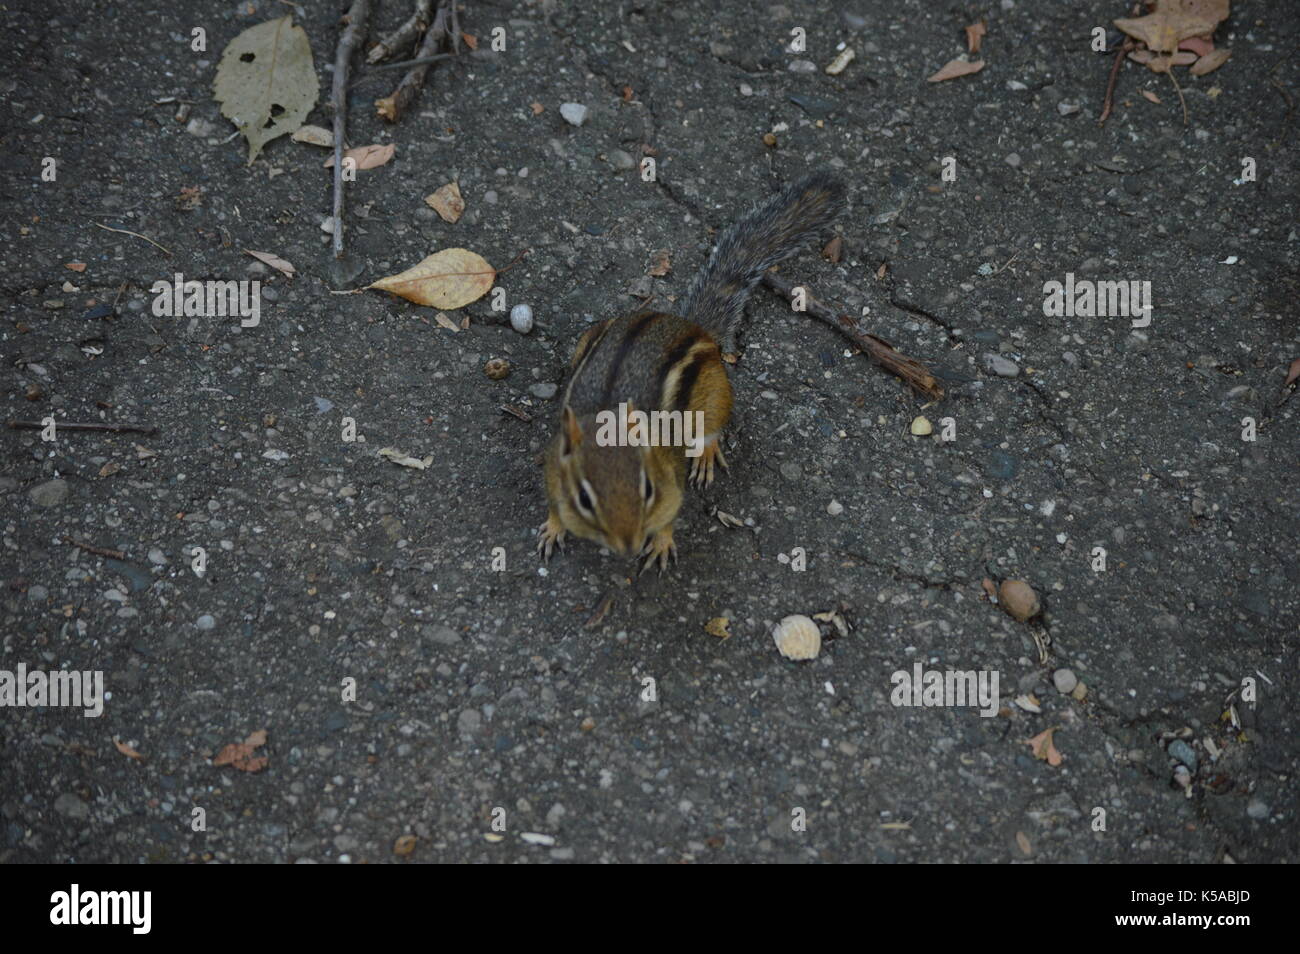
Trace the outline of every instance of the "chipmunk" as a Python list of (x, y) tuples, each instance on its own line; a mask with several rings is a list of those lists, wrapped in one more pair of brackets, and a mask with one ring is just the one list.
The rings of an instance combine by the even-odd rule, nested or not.
[[(691, 483), (706, 487), (714, 480), (715, 466), (728, 467), (718, 441), (732, 409), (732, 391), (721, 353), (734, 350), (735, 335), (750, 293), (768, 269), (797, 253), (808, 240), (831, 224), (845, 205), (845, 186), (824, 171), (808, 175), (756, 207), (723, 232), (709, 260), (695, 278), (680, 308), (685, 317), (663, 312), (646, 311), (596, 324), (581, 336), (570, 363), (572, 374), (564, 395), (558, 431), (547, 450), (544, 467), (549, 517), (539, 529), (538, 551), (545, 562), (569, 531), (623, 554), (639, 551), (645, 559), (641, 572), (658, 563), (661, 573), (676, 555), (672, 526), (682, 504), (689, 455)], [(703, 426), (692, 447), (668, 444), (643, 446), (649, 435), (633, 410), (689, 412)], [(627, 442), (619, 445), (602, 428), (621, 407), (634, 424), (626, 428)]]

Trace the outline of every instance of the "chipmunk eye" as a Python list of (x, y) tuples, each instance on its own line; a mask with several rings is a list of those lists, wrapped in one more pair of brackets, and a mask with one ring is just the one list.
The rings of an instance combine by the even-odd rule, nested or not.
[(579, 487), (575, 498), (579, 509), (589, 516), (594, 516), (594, 507), (591, 496), (588, 491), (588, 486), (586, 481), (584, 480)]
[(651, 503), (654, 499), (655, 489), (653, 483), (644, 471), (642, 473), (643, 495), (647, 504)]

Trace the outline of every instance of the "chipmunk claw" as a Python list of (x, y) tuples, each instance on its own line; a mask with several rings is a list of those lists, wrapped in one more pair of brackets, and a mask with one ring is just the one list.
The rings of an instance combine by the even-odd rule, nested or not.
[(698, 488), (704, 488), (711, 485), (715, 476), (715, 462), (724, 471), (730, 469), (721, 450), (719, 439), (715, 439), (706, 445), (699, 456), (693, 458), (689, 478), (690, 482)]
[(673, 540), (671, 527), (656, 532), (648, 541), (642, 551), (644, 562), (638, 575), (641, 575), (657, 563), (661, 574), (667, 569), (669, 562), (677, 560), (677, 549)]
[(553, 516), (549, 516), (546, 522), (541, 525), (538, 530), (538, 537), (537, 550), (544, 563), (548, 562), (556, 547), (563, 551), (564, 547), (564, 539), (566, 532), (559, 520)]

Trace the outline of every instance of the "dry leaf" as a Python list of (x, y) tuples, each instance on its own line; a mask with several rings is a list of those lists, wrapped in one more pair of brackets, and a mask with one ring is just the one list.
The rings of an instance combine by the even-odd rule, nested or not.
[(1018, 846), (1024, 856), (1028, 856), (1032, 854), (1032, 846), (1027, 836), (1021, 831), (1016, 831), (1015, 838)]
[(293, 141), (306, 143), (324, 147), (333, 147), (333, 135), (331, 131), (315, 125), (304, 125), (291, 136)]
[(1229, 0), (1161, 0), (1153, 13), (1139, 18), (1113, 20), (1115, 26), (1128, 35), (1144, 43), (1151, 51), (1173, 53), (1184, 39), (1212, 33), (1219, 22), (1227, 17), (1229, 10)]
[(435, 321), (441, 327), (456, 333), (462, 329), (444, 313), (438, 312), (435, 316)]
[(1197, 76), (1205, 75), (1218, 68), (1230, 58), (1231, 54), (1230, 50), (1220, 48), (1213, 50), (1199, 58), (1190, 68), (1190, 74)]
[(731, 634), (729, 631), (730, 619), (723, 617), (717, 617), (709, 620), (705, 625), (705, 631), (709, 634), (723, 640), (730, 638)]
[(84, 272), (86, 268), (86, 264), (81, 262), (70, 262), (65, 264), (65, 268), (79, 273)]
[(101, 468), (98, 473), (99, 477), (104, 478), (112, 475), (121, 470), (121, 464), (115, 461), (107, 461)]
[(935, 73), (927, 78), (927, 82), (934, 83), (940, 82), (979, 72), (985, 65), (983, 60), (968, 61), (955, 59), (948, 63)]
[(670, 256), (669, 250), (665, 249), (661, 249), (654, 252), (652, 265), (648, 271), (648, 275), (655, 277), (662, 277), (670, 273), (671, 269)]
[(462, 248), (443, 249), (427, 257), (415, 266), (399, 274), (383, 278), (366, 287), (391, 292), (416, 303), (448, 310), (454, 310), (472, 302), (486, 294), (492, 287), (496, 272), (489, 263), (476, 253)]
[(982, 39), (986, 34), (986, 28), (984, 20), (967, 26), (966, 25), (965, 30), (969, 53), (974, 54), (979, 53), (982, 43)]
[[(374, 144), (352, 148), (344, 151), (343, 156), (345, 160), (350, 158), (356, 161), (356, 170), (364, 170), (382, 166), (391, 160), (395, 153), (395, 144), (383, 145)], [(332, 168), (334, 164), (334, 158), (331, 154), (324, 164), (325, 168)]]
[(250, 27), (234, 38), (224, 49), (214, 83), (215, 98), (222, 104), (222, 115), (234, 122), (249, 144), (248, 165), (254, 161), (267, 143), (300, 127), (315, 104), (318, 96), (318, 82), (306, 31), (293, 24), (291, 15)]
[(293, 265), (287, 261), (271, 253), (244, 249), (244, 252), (261, 261), (265, 264), (279, 271), (291, 279), (295, 276), (296, 271)]
[(400, 856), (408, 856), (412, 854), (416, 846), (418, 840), (417, 836), (408, 834), (397, 838), (393, 847), (393, 854)]
[(374, 104), (376, 108), (378, 115), (386, 121), (391, 122), (396, 122), (397, 118), (397, 109), (395, 99), (390, 96), (376, 100)]
[(720, 523), (730, 528), (741, 528), (745, 525), (742, 519), (728, 512), (718, 510), (714, 513)]
[(145, 757), (136, 750), (116, 737), (113, 737), (112, 742), (120, 753), (134, 760), (140, 761), (144, 761)]
[(228, 743), (212, 761), (213, 766), (231, 765), (238, 770), (252, 773), (260, 771), (270, 762), (266, 755), (255, 756), (253, 752), (267, 742), (267, 730), (258, 730), (247, 737), (243, 743)]
[(1154, 92), (1144, 89), (1140, 91), (1141, 95), (1149, 101), (1156, 104), (1162, 104), (1160, 99)]
[(1029, 740), (1024, 742), (1032, 747), (1034, 756), (1038, 759), (1046, 761), (1051, 767), (1059, 766), (1064, 759), (1054, 745), (1053, 735), (1058, 727), (1050, 727)]
[(465, 209), (465, 204), (456, 182), (452, 182), (442, 186), (433, 193), (425, 197), (425, 202), (438, 213), (443, 220), (452, 224), (456, 223), (462, 215)]
[(534, 102), (530, 104), (530, 108), (534, 115), (540, 115), (544, 111), (545, 107), (539, 102)]
[(1192, 37), (1182, 40), (1179, 45), (1179, 50), (1187, 50), (1195, 53), (1199, 56), (1204, 56), (1211, 52), (1214, 48), (1214, 44), (1211, 35)]
[(398, 465), (414, 469), (424, 470), (431, 466), (433, 460), (433, 456), (428, 456), (421, 460), (411, 457), (394, 447), (385, 447), (377, 451), (378, 455)]

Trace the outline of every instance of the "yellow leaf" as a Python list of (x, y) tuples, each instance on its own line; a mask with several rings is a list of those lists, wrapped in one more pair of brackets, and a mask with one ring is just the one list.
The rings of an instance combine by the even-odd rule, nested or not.
[(427, 257), (415, 266), (401, 273), (381, 279), (366, 287), (390, 292), (413, 302), (446, 310), (455, 310), (480, 298), (492, 288), (496, 272), (489, 263), (478, 254), (463, 248), (443, 249)]
[(250, 27), (234, 38), (224, 49), (214, 83), (215, 98), (222, 104), (222, 115), (231, 120), (249, 142), (248, 164), (252, 164), (268, 141), (299, 129), (317, 101), (318, 83), (307, 33), (293, 24), (291, 15)]

